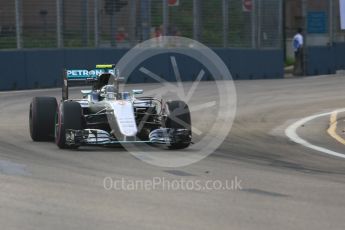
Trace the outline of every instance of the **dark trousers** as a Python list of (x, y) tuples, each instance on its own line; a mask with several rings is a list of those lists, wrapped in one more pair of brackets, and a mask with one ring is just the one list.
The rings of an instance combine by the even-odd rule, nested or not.
[(295, 76), (300, 76), (304, 75), (303, 54), (303, 48), (302, 50), (301, 48), (296, 51), (295, 52), (295, 59), (294, 68), (294, 72), (293, 72)]

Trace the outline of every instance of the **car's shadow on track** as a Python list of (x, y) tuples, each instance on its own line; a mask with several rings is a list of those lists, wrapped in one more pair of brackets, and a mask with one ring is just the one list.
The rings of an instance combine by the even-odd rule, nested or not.
[[(69, 149), (66, 151), (77, 152), (115, 152), (113, 151), (120, 152), (127, 152), (126, 148), (125, 148), (122, 146), (82, 146), (76, 149)], [(64, 151), (64, 149), (61, 150)]]

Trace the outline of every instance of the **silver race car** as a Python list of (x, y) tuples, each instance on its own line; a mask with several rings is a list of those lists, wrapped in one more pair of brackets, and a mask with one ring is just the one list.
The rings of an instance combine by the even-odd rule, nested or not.
[[(31, 138), (35, 141), (47, 141), (54, 140), (59, 148), (77, 148), (83, 145), (99, 145), (104, 146), (129, 143), (145, 143), (166, 145), (170, 149), (183, 149), (188, 147), (192, 141), (191, 120), (189, 108), (183, 101), (165, 101), (158, 98), (138, 96), (143, 94), (143, 90), (132, 90), (132, 92), (119, 92), (119, 85), (120, 79), (118, 70), (112, 65), (97, 65), (95, 70), (65, 70), (62, 91), (62, 99), (59, 106), (55, 97), (36, 97), (31, 100), (29, 118)], [(69, 99), (69, 86), (92, 85), (91, 89), (81, 91), (82, 99)]]

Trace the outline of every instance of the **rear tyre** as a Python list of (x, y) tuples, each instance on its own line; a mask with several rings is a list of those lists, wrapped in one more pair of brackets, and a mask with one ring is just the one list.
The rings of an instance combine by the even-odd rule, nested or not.
[(34, 97), (30, 105), (29, 118), (30, 135), (33, 141), (54, 141), (54, 134), (55, 116), (57, 108), (57, 100), (53, 97)]
[(191, 131), (191, 120), (190, 111), (188, 106), (185, 102), (181, 101), (170, 101), (165, 103), (165, 108), (166, 118), (163, 125), (164, 127), (174, 129), (174, 130), (181, 129), (185, 129), (187, 130), (189, 134), (188, 138), (172, 143), (167, 147), (170, 149), (182, 149), (186, 148), (190, 145), (192, 132)]
[(55, 131), (55, 141), (58, 147), (62, 149), (74, 149), (79, 147), (79, 145), (67, 145), (66, 142), (66, 130), (69, 129), (77, 130), (81, 130), (83, 129), (82, 116), (82, 109), (79, 103), (78, 102), (70, 101), (66, 101), (61, 103), (59, 110), (56, 114)]

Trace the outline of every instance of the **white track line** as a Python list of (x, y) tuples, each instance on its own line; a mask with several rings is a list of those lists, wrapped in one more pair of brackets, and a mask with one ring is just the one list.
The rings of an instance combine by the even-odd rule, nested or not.
[[(300, 120), (299, 120), (288, 127), (285, 131), (286, 136), (290, 138), (293, 142), (300, 144), (308, 148), (310, 148), (320, 152), (326, 153), (326, 154), (338, 157), (345, 159), (345, 154), (344, 154), (330, 150), (326, 148), (314, 145), (303, 139), (297, 134), (297, 129), (303, 125), (304, 124), (314, 119), (325, 116), (330, 115), (336, 111), (331, 111), (333, 112), (330, 112), (319, 114), (314, 115), (306, 117)], [(338, 109), (340, 110), (335, 110), (338, 112), (345, 112), (345, 109)]]

